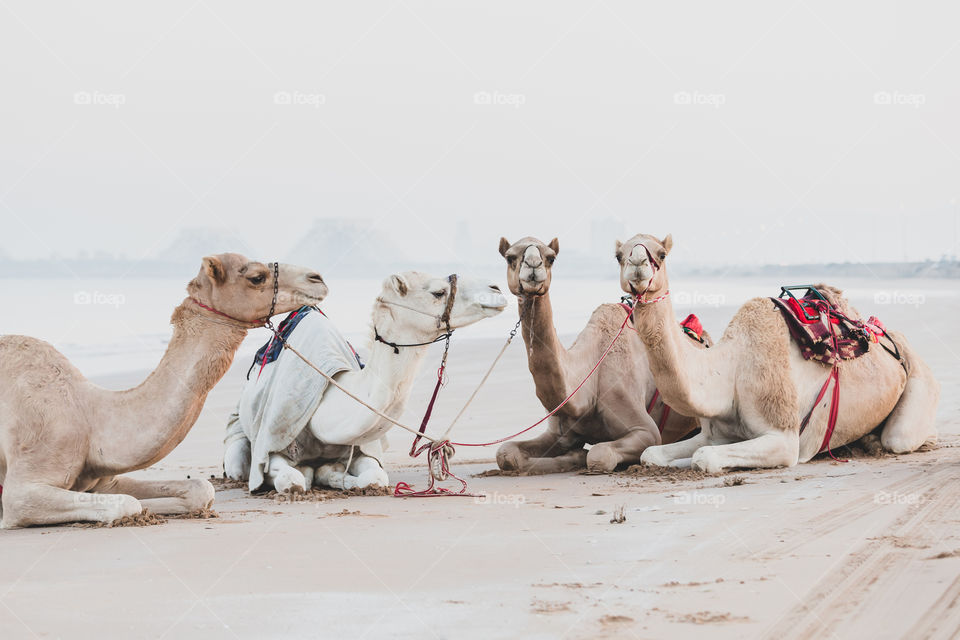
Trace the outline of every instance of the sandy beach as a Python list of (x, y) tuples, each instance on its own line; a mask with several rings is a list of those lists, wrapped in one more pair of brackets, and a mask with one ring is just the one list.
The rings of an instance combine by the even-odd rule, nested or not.
[[(944, 386), (938, 422), (942, 439), (938, 448), (905, 456), (855, 457), (845, 464), (822, 458), (793, 468), (706, 476), (691, 472), (659, 476), (630, 474), (521, 477), (492, 475), (494, 448), (460, 449), (453, 467), (482, 498), (399, 499), (377, 495), (292, 503), (220, 484), (213, 519), (171, 520), (157, 526), (90, 529), (71, 526), (4, 531), (0, 536), (4, 551), (0, 580), (0, 627), (3, 638), (130, 637), (276, 638), (283, 637), (500, 638), (693, 637), (708, 629), (711, 637), (804, 637), (948, 638), (960, 633), (960, 445), (958, 344), (943, 304), (885, 307), (884, 320), (905, 330)], [(457, 430), (461, 440), (477, 441), (503, 435), (535, 421), (544, 411), (535, 398), (520, 339), (515, 342)], [(223, 428), (250, 363), (241, 357), (212, 393), (194, 430), (168, 458), (140, 475), (153, 478), (220, 477)], [(470, 393), (503, 340), (470, 338), (466, 332), (454, 340), (448, 385), (436, 410), (433, 429), (443, 429)], [(424, 463), (407, 458), (408, 436), (394, 429), (386, 462), (392, 480), (425, 486)], [(431, 353), (415, 387), (404, 421), (416, 423), (433, 386), (436, 351)], [(731, 312), (724, 308), (703, 311), (705, 324), (719, 335)], [(136, 384), (146, 373), (101, 377), (98, 382), (114, 389)], [(626, 520), (611, 523), (618, 510)]]

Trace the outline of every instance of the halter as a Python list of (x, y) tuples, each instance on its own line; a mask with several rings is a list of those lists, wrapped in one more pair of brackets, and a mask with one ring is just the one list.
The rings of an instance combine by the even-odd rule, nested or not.
[(660, 269), (661, 265), (653, 256), (646, 245), (642, 243), (639, 243), (644, 249), (648, 258), (648, 260), (652, 267), (653, 273), (647, 286), (636, 298), (636, 303), (645, 305), (648, 304), (652, 304), (666, 299), (669, 295), (669, 289), (664, 294), (653, 299), (648, 300), (645, 296), (652, 282), (653, 278)]
[(274, 314), (278, 297), (279, 285), (279, 277), (278, 279), (279, 266), (279, 262), (273, 262), (273, 296), (269, 312), (267, 316), (258, 322), (250, 322), (239, 319), (232, 316), (207, 305), (192, 297), (190, 298), (193, 303), (202, 308), (240, 324), (249, 326), (249, 328), (254, 328), (262, 326), (273, 329), (271, 318)]
[(437, 328), (445, 327), (446, 331), (435, 339), (427, 342), (402, 344), (389, 341), (383, 338), (374, 325), (374, 340), (393, 348), (395, 354), (400, 354), (400, 348), (424, 346), (446, 340), (446, 344), (443, 361), (440, 368), (443, 368), (449, 348), (449, 342), (453, 332), (450, 326), (450, 320), (458, 289), (458, 274), (451, 274), (446, 278), (450, 285), (450, 292), (443, 312), (438, 317), (414, 307), (379, 298), (376, 300), (381, 304), (394, 306), (432, 317), (437, 317)]

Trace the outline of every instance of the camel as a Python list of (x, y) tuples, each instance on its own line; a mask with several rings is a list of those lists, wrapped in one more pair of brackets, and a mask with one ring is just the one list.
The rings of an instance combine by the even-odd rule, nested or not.
[(0, 484), (2, 488), (2, 528), (11, 528), (85, 521), (106, 523), (147, 510), (160, 514), (181, 514), (209, 507), (214, 500), (214, 487), (206, 480), (146, 481), (121, 475), (159, 462), (182, 441), (197, 420), (208, 392), (223, 377), (248, 329), (263, 325), (271, 312), (281, 313), (323, 300), (328, 291), (320, 275), (303, 267), (253, 262), (241, 255), (228, 253), (204, 258), (199, 273), (187, 286), (188, 296), (172, 313), (173, 336), (159, 365), (139, 387), (122, 391), (108, 391), (89, 382), (65, 357), (46, 342), (30, 337), (11, 335), (0, 337)]
[[(686, 467), (712, 473), (737, 468), (787, 467), (808, 461), (820, 452), (827, 432), (831, 396), (817, 397), (832, 369), (816, 360), (805, 360), (782, 315), (769, 298), (755, 298), (740, 307), (717, 344), (708, 350), (692, 349), (674, 324), (666, 261), (674, 240), (641, 234), (616, 245), (622, 289), (639, 298), (634, 314), (636, 330), (646, 347), (649, 366), (665, 400), (680, 412), (700, 418), (701, 432), (689, 440), (647, 448), (640, 460), (647, 465)], [(935, 417), (940, 385), (900, 332), (887, 331), (904, 358), (904, 364), (876, 344), (858, 358), (841, 362), (838, 419), (828, 445), (834, 448), (855, 441), (882, 425), (880, 441), (885, 450), (904, 454), (937, 440)], [(859, 318), (837, 288), (816, 285), (848, 318)], [(801, 423), (810, 410), (810, 420), (801, 434)]]
[[(675, 442), (697, 427), (697, 421), (670, 411), (662, 432), (647, 410), (657, 389), (647, 364), (645, 348), (633, 331), (624, 333), (598, 370), (561, 410), (551, 418), (546, 432), (536, 438), (503, 444), (496, 453), (499, 469), (530, 474), (558, 473), (586, 468), (598, 472), (611, 472), (619, 465), (638, 463), (644, 450), (662, 442)], [(552, 279), (552, 267), (560, 249), (556, 237), (548, 245), (531, 236), (513, 243), (502, 237), (498, 249), (507, 262), (507, 277), (510, 290), (518, 298), (523, 338), (527, 348), (529, 369), (534, 379), (537, 397), (548, 411), (556, 408), (576, 387), (596, 364), (623, 324), (626, 312), (620, 304), (601, 304), (593, 313), (586, 326), (568, 349), (563, 347), (555, 330), (549, 291)], [(662, 422), (664, 407), (660, 402), (654, 413)], [(703, 348), (699, 342), (686, 338), (693, 345)]]
[[(499, 314), (508, 303), (497, 285), (461, 277), (439, 278), (413, 271), (387, 277), (373, 306), (368, 361), (363, 369), (340, 370), (332, 375), (338, 383), (386, 415), (401, 417), (429, 346), (448, 332)], [(271, 485), (280, 493), (302, 493), (314, 485), (343, 489), (388, 486), (389, 479), (377, 457), (366, 453), (362, 445), (379, 441), (392, 425), (336, 388), (327, 388), (296, 440), (297, 446), (280, 452), (271, 452), (263, 475), (264, 485)], [(223, 469), (230, 479), (248, 481), (251, 474), (251, 442), (245, 435), (240, 407), (228, 422)], [(308, 324), (294, 331), (310, 330)], [(256, 385), (258, 381), (251, 379), (246, 385)], [(288, 352), (281, 357), (297, 357)]]

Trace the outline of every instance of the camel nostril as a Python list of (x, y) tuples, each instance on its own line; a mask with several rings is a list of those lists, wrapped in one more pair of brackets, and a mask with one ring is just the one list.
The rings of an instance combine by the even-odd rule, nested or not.
[(311, 273), (306, 276), (307, 280), (313, 283), (318, 283), (322, 284), (324, 282), (322, 276), (318, 273)]
[(495, 291), (499, 293), (502, 293), (501, 289), (496, 285), (490, 285), (490, 288)]

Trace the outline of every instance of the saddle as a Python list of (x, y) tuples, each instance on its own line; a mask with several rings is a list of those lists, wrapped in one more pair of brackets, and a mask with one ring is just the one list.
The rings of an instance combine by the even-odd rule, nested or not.
[[(826, 451), (833, 459), (838, 460), (830, 449), (830, 441), (838, 419), (840, 362), (857, 358), (868, 351), (871, 343), (879, 344), (898, 361), (906, 371), (906, 365), (895, 342), (887, 333), (883, 324), (873, 315), (866, 322), (851, 318), (838, 308), (837, 302), (829, 299), (814, 286), (810, 285), (782, 286), (779, 298), (771, 298), (776, 308), (781, 311), (792, 337), (798, 345), (804, 358), (817, 360), (830, 367), (830, 373), (823, 384), (813, 405), (801, 422), (799, 432), (803, 433), (811, 418), (814, 410), (820, 404), (832, 381), (833, 387), (826, 430), (819, 452)], [(794, 294), (794, 290), (805, 290), (805, 294), (798, 299)], [(891, 348), (879, 341), (883, 336), (890, 342)]]
[[(872, 344), (879, 344), (903, 365), (903, 359), (895, 343), (886, 332), (884, 325), (877, 317), (871, 316), (866, 322), (851, 318), (841, 311), (836, 303), (828, 299), (822, 292), (812, 285), (782, 286), (780, 297), (770, 299), (782, 313), (792, 337), (799, 347), (804, 358), (817, 360), (828, 366), (833, 366), (842, 361), (855, 359), (866, 353)], [(805, 294), (799, 298), (794, 295), (794, 290), (806, 290)], [(890, 344), (890, 348), (879, 340), (884, 336)]]

